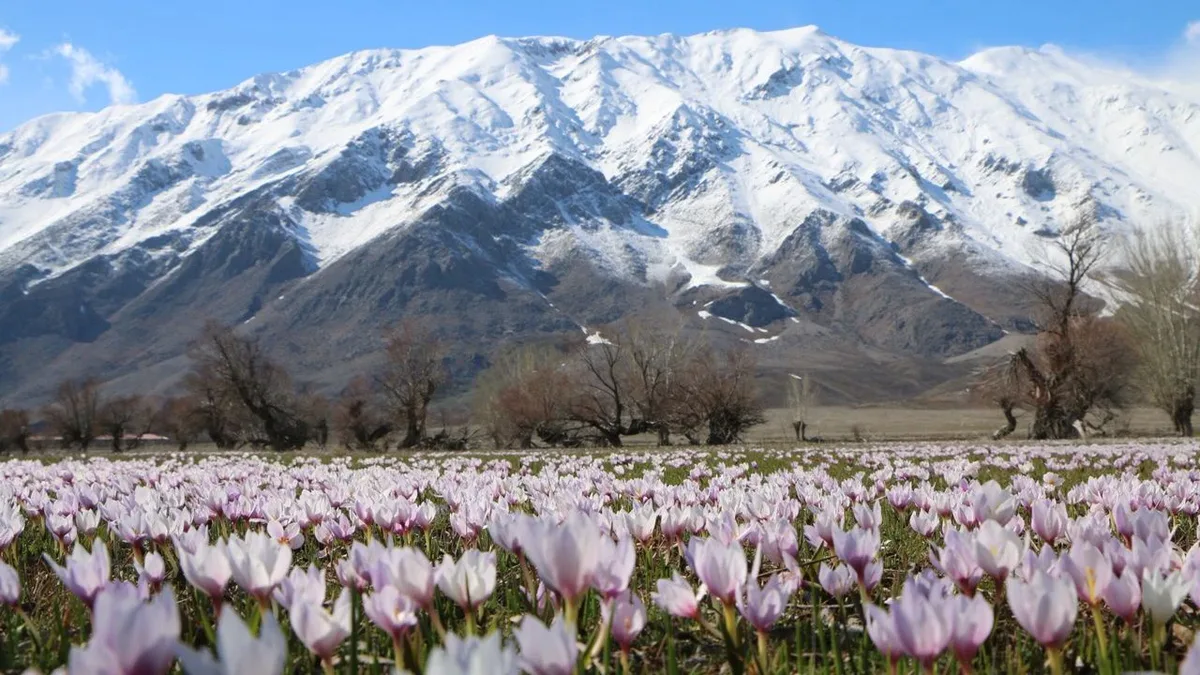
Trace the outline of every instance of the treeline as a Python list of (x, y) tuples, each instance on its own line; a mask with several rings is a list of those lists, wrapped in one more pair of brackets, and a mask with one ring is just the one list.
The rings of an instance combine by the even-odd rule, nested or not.
[[(257, 341), (210, 322), (190, 351), (192, 365), (178, 396), (162, 399), (133, 396), (108, 397), (94, 380), (61, 383), (53, 402), (40, 411), (0, 410), (0, 450), (29, 450), (35, 436), (68, 448), (89, 449), (102, 437), (117, 452), (153, 433), (167, 437), (181, 449), (203, 440), (225, 449), (252, 447), (284, 451), (335, 445), (358, 450), (459, 449), (475, 444), (506, 448), (621, 446), (630, 436), (649, 435), (661, 445), (676, 443), (722, 445), (741, 441), (749, 429), (764, 422), (764, 406), (755, 385), (756, 367), (753, 353), (744, 343), (722, 351), (703, 338), (688, 338), (678, 325), (632, 318), (568, 344), (513, 346), (496, 356), (450, 415), (446, 396), (450, 359), (443, 345), (415, 320), (405, 321), (384, 336), (383, 365), (351, 382), (332, 400), (301, 383)], [(1013, 436), (1019, 425), (1017, 411), (1025, 411), (1031, 439), (1057, 439), (1112, 433), (1123, 409), (1136, 402), (1149, 402), (1165, 411), (1178, 435), (1192, 436), (1196, 388), (1200, 378), (1200, 231), (1168, 223), (1117, 242), (1108, 240), (1092, 218), (1082, 218), (1062, 229), (1046, 265), (1052, 273), (1023, 284), (1037, 325), (1036, 338), (980, 371), (971, 388), (977, 399), (998, 407), (1006, 422), (993, 436)], [(797, 440), (806, 440), (806, 414), (814, 398), (811, 377), (790, 383), (789, 401)], [(441, 395), (441, 423), (431, 431), (430, 406)], [(1114, 306), (1098, 300), (1102, 295), (1118, 301)]]
[[(1002, 439), (1018, 430), (1017, 409), (1029, 413), (1028, 436), (1034, 439), (1061, 439), (1111, 434), (1121, 412), (1135, 402), (1147, 402), (1163, 410), (1177, 435), (1192, 437), (1196, 387), (1200, 379), (1200, 230), (1180, 223), (1166, 223), (1115, 241), (1105, 236), (1093, 218), (1084, 217), (1065, 228), (1056, 241), (1054, 255), (1046, 262), (1053, 275), (1027, 283), (1022, 290), (1032, 300), (1038, 331), (1032, 345), (1022, 347), (979, 374), (974, 391), (983, 399), (999, 407), (1007, 421), (993, 436)], [(1117, 303), (1109, 306), (1095, 298), (1107, 295)]]
[(422, 449), (459, 449), (482, 444), (503, 448), (618, 446), (629, 436), (652, 433), (661, 445), (682, 437), (689, 443), (725, 444), (740, 441), (748, 429), (765, 420), (754, 383), (755, 365), (749, 350), (720, 351), (706, 343), (682, 338), (680, 330), (626, 321), (604, 335), (553, 346), (528, 346), (507, 350), (479, 377), (472, 390), (469, 412), (442, 415), (440, 427), (430, 430), (431, 406), (449, 379), (449, 357), (442, 344), (416, 321), (405, 321), (384, 336), (384, 364), (375, 372), (354, 378), (334, 400), (301, 383), (255, 339), (239, 335), (229, 327), (211, 321), (189, 351), (192, 364), (178, 396), (156, 398), (133, 395), (109, 398), (95, 379), (61, 383), (51, 404), (38, 411), (0, 410), (0, 451), (29, 451), (34, 444), (89, 451), (103, 438), (106, 448), (117, 453), (138, 446), (149, 436), (164, 436), (181, 451), (202, 440), (222, 449), (257, 448), (287, 451), (334, 445), (357, 450)]
[(687, 339), (677, 328), (630, 320), (564, 349), (528, 347), (511, 350), (479, 378), (475, 391), (475, 415), (497, 447), (529, 448), (536, 446), (621, 446), (623, 437), (652, 433), (661, 446), (679, 439), (691, 444), (723, 445), (739, 442), (750, 428), (765, 421), (764, 408), (755, 385), (756, 365), (752, 352), (743, 345), (722, 352), (701, 339)]

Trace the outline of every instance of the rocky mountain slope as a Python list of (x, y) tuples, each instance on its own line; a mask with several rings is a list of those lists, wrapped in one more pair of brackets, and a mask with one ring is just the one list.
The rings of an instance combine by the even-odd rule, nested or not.
[(1080, 62), (1055, 49), (994, 48), (956, 64), (918, 53), (854, 46), (809, 27), (770, 33), (736, 30), (684, 37), (482, 39), (458, 46), (357, 52), (293, 72), (258, 76), (226, 91), (40, 118), (0, 136), (0, 391), (9, 400), (36, 401), (61, 377), (92, 373), (126, 389), (165, 391), (186, 366), (185, 347), (207, 317), (235, 323), (267, 340), (304, 377), (330, 389), (377, 361), (381, 330), (405, 315), (423, 314), (454, 347), (461, 376), (482, 366), (499, 342), (587, 330), (646, 307), (682, 312), (690, 328), (754, 343), (768, 369), (822, 371), (831, 396), (862, 400), (914, 395), (961, 371), (961, 356), (1028, 326), (1013, 278), (1035, 272), (1062, 224), (1083, 208), (1097, 211), (1107, 229), (1119, 230), (1200, 208), (1200, 103), (1180, 87)]

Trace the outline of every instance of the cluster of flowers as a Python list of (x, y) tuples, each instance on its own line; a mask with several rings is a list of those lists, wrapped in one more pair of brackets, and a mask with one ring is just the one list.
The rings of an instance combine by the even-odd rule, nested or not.
[[(931, 672), (945, 658), (970, 673), (991, 640), (1000, 655), (1029, 638), (1041, 645), (1050, 670), (1063, 673), (1066, 654), (1107, 674), (1133, 663), (1200, 674), (1200, 650), (1173, 649), (1168, 627), (1187, 600), (1200, 607), (1200, 548), (1194, 545), (1200, 490), (1194, 445), (1035, 446), (995, 449), (928, 446), (796, 454), (762, 451), (723, 455), (720, 462), (697, 451), (594, 456), (460, 457), (275, 462), (247, 455), (126, 461), (6, 462), (0, 466), (0, 602), (24, 618), (38, 654), (38, 617), (22, 600), (22, 578), (35, 564), (51, 571), (91, 617), (92, 634), (70, 649), (65, 672), (162, 674), (178, 662), (185, 673), (282, 673), (294, 641), (329, 671), (359, 663), (368, 630), (386, 636), (391, 648), (385, 658), (396, 672), (564, 674), (606, 669), (610, 650), (627, 673), (643, 639), (675, 649), (677, 630), (720, 646), (733, 672), (795, 672), (792, 648), (779, 639), (781, 625), (791, 621), (799, 648), (827, 624), (834, 639), (804, 650), (810, 668), (840, 672), (855, 619), (877, 651), (878, 663), (893, 673), (905, 658)], [(199, 650), (183, 639), (198, 632), (182, 624), (178, 593), (202, 599), (208, 637)], [(978, 478), (984, 454), (1003, 483)], [(520, 610), (496, 596), (507, 589), (520, 598)], [(1006, 635), (992, 634), (1009, 615), (1015, 625)]]

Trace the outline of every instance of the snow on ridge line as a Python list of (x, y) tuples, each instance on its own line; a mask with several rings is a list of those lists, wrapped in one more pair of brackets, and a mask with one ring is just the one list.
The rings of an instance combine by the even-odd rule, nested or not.
[[(325, 167), (351, 140), (376, 127), (401, 128), (419, 138), (437, 138), (448, 168), (477, 177), (479, 190), (503, 197), (495, 183), (553, 152), (583, 161), (615, 184), (632, 175), (661, 175), (690, 185), (650, 216), (665, 235), (649, 244), (633, 240), (632, 247), (658, 248), (656, 264), (682, 266), (691, 278), (688, 287), (745, 288), (750, 282), (721, 279), (722, 264), (699, 264), (687, 254), (709, 261), (742, 254), (729, 244), (731, 225), (746, 228), (751, 255), (768, 256), (805, 214), (818, 208), (837, 213), (870, 213), (877, 203), (921, 202), (938, 218), (955, 217), (965, 237), (1019, 264), (1027, 261), (1021, 242), (1044, 243), (1035, 232), (1047, 222), (1063, 218), (1078, 200), (1092, 195), (1132, 222), (1156, 220), (1152, 215), (1200, 201), (1188, 187), (1200, 179), (1200, 163), (1169, 146), (1194, 135), (1187, 121), (1200, 107), (1181, 105), (1168, 86), (1123, 80), (1052, 50), (1019, 50), (956, 63), (911, 52), (857, 47), (808, 27), (768, 33), (737, 29), (693, 35), (577, 40), (554, 38), (485, 38), (463, 45), (412, 50), (365, 50), (287, 73), (260, 75), (226, 91), (190, 97), (168, 97), (85, 116), (34, 120), (0, 138), (0, 241), (21, 224), (18, 240), (36, 267), (56, 259), (56, 240), (45, 230), (130, 184), (133, 174), (151, 160), (170, 161), (188, 142), (213, 143), (231, 163), (228, 172), (186, 184), (195, 205), (179, 206), (180, 221), (254, 190), (256, 173), (284, 146), (307, 149), (285, 173), (302, 174)], [(312, 220), (315, 257), (323, 263), (370, 241), (416, 208), (394, 196)], [(94, 232), (118, 231), (109, 255), (142, 244), (147, 208), (133, 204), (111, 223), (97, 217)], [(46, 197), (30, 186), (62, 162), (75, 162), (78, 186), (74, 195)], [(1058, 192), (1033, 194), (1022, 183), (1030, 170), (1042, 171)], [(60, 261), (67, 270), (99, 254), (80, 249)], [(886, 209), (867, 219), (875, 231), (885, 231), (894, 214)], [(971, 65), (985, 62), (1005, 77), (975, 78)], [(644, 236), (622, 229), (614, 244)], [(889, 120), (886, 134), (870, 121)], [(716, 166), (690, 177), (688, 168)], [(651, 161), (667, 146), (661, 166)], [(1129, 140), (1126, 128), (1146, 132)], [(954, 299), (922, 278), (934, 293)], [(849, 100), (861, 113), (846, 114)], [(623, 275), (631, 266), (613, 265)]]

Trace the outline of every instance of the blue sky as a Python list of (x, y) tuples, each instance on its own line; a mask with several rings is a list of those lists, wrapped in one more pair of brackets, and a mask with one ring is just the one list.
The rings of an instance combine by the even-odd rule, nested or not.
[(260, 0), (6, 0), (0, 7), (0, 132), (35, 116), (59, 110), (94, 110), (114, 101), (148, 100), (165, 93), (200, 93), (229, 87), (257, 73), (291, 69), (357, 49), (458, 43), (487, 34), (592, 36), (672, 32), (684, 34), (742, 26), (765, 30), (815, 24), (833, 35), (858, 44), (914, 49), (957, 60), (982, 47), (1013, 44), (1039, 46), (1047, 43), (1140, 66), (1152, 66), (1187, 44), (1190, 24), (1193, 47), (1200, 47), (1200, 5), (1196, 0), (910, 0), (906, 2), (866, 0), (431, 0), (339, 0), (335, 2)]

